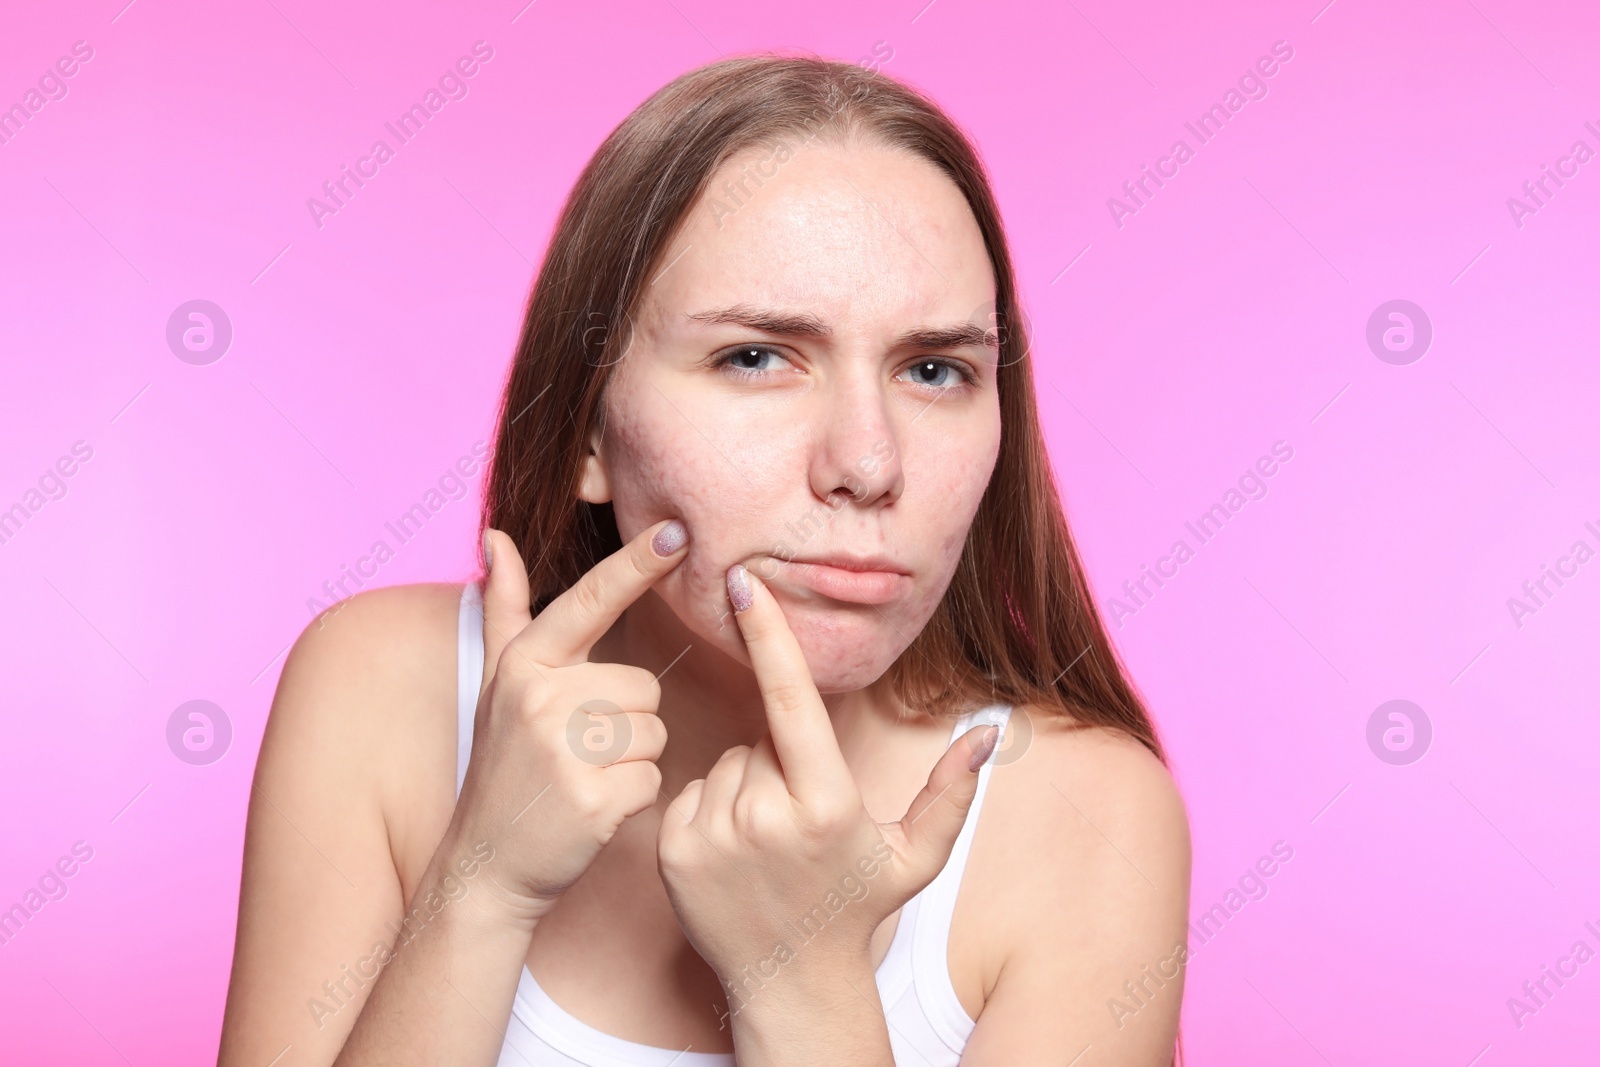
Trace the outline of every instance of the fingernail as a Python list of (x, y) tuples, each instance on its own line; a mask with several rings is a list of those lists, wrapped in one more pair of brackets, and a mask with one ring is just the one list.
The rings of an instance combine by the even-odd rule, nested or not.
[(492, 542), (488, 531), (485, 531), (483, 538), (483, 545), (486, 570), (492, 570)]
[(976, 773), (991, 757), (996, 747), (1000, 731), (998, 725), (989, 727), (981, 737), (970, 761), (969, 770)]
[(751, 607), (753, 600), (748, 574), (742, 565), (735, 564), (726, 571), (726, 580), (728, 595), (736, 613), (743, 612)]
[(686, 528), (680, 520), (674, 520), (659, 531), (653, 538), (651, 543), (653, 551), (659, 556), (666, 557), (673, 555), (686, 544), (688, 538)]

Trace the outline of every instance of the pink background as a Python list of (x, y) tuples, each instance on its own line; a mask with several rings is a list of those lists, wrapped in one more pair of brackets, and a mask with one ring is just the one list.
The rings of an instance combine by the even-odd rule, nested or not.
[[(345, 5), (110, 0), (13, 7), (0, 38), (0, 107), (17, 101), (80, 39), (94, 55), (0, 152), (0, 509), (19, 503), (80, 439), (93, 455), (0, 549), (5, 742), (0, 747), (0, 909), (11, 907), (80, 839), (94, 855), (0, 952), (0, 1045), (8, 1062), (184, 1064), (214, 1059), (230, 961), (248, 783), (284, 649), (311, 617), (306, 602), (359, 556), (486, 436), (528, 285), (563, 195), (604, 134), (653, 89), (721, 53), (791, 46), (850, 61), (893, 50), (882, 70), (927, 89), (973, 133), (993, 171), (1034, 327), (1040, 399), (1067, 504), (1102, 604), (1158, 557), (1277, 440), (1294, 457), (1114, 635), (1162, 726), (1193, 820), (1196, 917), (1282, 840), (1294, 855), (1194, 958), (1184, 1010), (1194, 1064), (1555, 1064), (1593, 1062), (1600, 1021), (1600, 962), (1590, 962), (1519, 1028), (1506, 1002), (1600, 923), (1595, 704), (1600, 562), (1589, 562), (1519, 627), (1505, 603), (1600, 521), (1595, 347), (1600, 161), (1591, 161), (1519, 228), (1505, 202), (1581, 139), (1600, 151), (1600, 18), (1590, 4), (1442, 3), (1039, 4), (574, 2)], [(454, 101), (319, 230), (305, 204), (478, 39), (495, 53)], [(1155, 160), (1277, 40), (1295, 50), (1256, 99), (1119, 228), (1106, 201)], [(470, 576), (477, 483), (383, 565), (375, 585)], [(1403, 367), (1378, 360), (1364, 338), (1373, 309), (1396, 297), (1420, 304), (1435, 328), (1424, 358)], [(199, 297), (222, 306), (235, 332), (224, 358), (203, 367), (176, 359), (164, 336), (173, 309)], [(1378, 760), (1365, 738), (1373, 709), (1397, 697), (1422, 706), (1434, 729), (1425, 757), (1403, 767)], [(235, 735), (220, 761), (193, 767), (167, 748), (168, 716), (194, 698), (222, 706)]]

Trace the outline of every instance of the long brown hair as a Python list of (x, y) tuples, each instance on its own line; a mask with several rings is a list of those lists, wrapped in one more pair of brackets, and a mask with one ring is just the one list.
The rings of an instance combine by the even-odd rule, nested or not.
[(963, 192), (985, 241), (996, 281), (993, 320), (1001, 341), (997, 382), (1003, 432), (995, 468), (968, 534), (960, 564), (937, 611), (887, 673), (892, 690), (906, 706), (945, 716), (995, 702), (1032, 705), (1131, 735), (1166, 762), (1152, 723), (1106, 635), (1063, 513), (1037, 416), (1028, 337), (1000, 215), (981, 161), (965, 134), (930, 100), (901, 82), (851, 64), (811, 57), (758, 54), (725, 59), (685, 73), (652, 95), (613, 130), (585, 167), (564, 206), (533, 288), (500, 410), (481, 523), (510, 535), (528, 566), (535, 614), (621, 543), (610, 504), (592, 505), (577, 498), (579, 474), (611, 370), (626, 347), (636, 303), (680, 225), (722, 163), (745, 148), (854, 137), (913, 153), (940, 168)]

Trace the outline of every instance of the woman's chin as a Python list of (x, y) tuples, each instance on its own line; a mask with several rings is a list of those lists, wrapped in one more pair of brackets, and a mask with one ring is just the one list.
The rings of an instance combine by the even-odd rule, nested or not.
[[(903, 635), (916, 632), (921, 626), (896, 619), (895, 607), (882, 608), (829, 601), (802, 601), (777, 593), (786, 621), (800, 647), (819, 693), (855, 692), (875, 683), (892, 665), (910, 642)], [(731, 610), (722, 605), (720, 615), (680, 610), (679, 604), (668, 602), (668, 607), (677, 618), (736, 660), (749, 666), (749, 655)]]
[(810, 668), (815, 685), (821, 693), (850, 692), (868, 687), (885, 673), (904, 649), (905, 643), (886, 617), (874, 609), (851, 605), (828, 609), (810, 605), (795, 607), (785, 604), (785, 611), (790, 626)]
[(883, 670), (861, 672), (857, 675), (835, 677), (830, 675), (813, 676), (819, 694), (839, 694), (855, 692), (866, 689), (874, 683), (883, 674)]

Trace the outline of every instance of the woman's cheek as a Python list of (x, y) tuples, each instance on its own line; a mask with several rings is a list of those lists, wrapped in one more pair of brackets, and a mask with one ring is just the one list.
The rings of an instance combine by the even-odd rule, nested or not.
[(651, 523), (670, 517), (680, 518), (688, 525), (691, 543), (698, 537), (698, 526), (703, 525), (705, 488), (709, 485), (704, 457), (678, 431), (625, 422), (615, 428), (608, 456), (612, 488), (612, 502), (620, 536), (625, 542)]
[(748, 512), (759, 505), (730, 482), (745, 483), (726, 459), (710, 451), (702, 438), (697, 451), (684, 441), (659, 439), (654, 443), (617, 440), (613, 454), (612, 501), (619, 533), (624, 542), (655, 522), (672, 516), (686, 523), (690, 542), (684, 560), (655, 588), (679, 617), (693, 628), (715, 630), (719, 613), (726, 607), (723, 573), (743, 550), (739, 547), (741, 532), (753, 529)]

